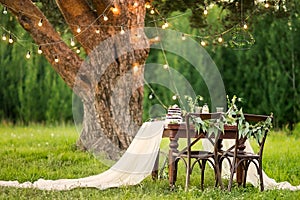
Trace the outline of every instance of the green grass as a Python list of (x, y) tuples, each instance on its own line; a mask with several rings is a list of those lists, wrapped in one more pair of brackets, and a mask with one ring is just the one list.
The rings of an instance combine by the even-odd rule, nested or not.
[[(20, 182), (29, 181), (33, 182), (40, 178), (47, 179), (74, 178), (84, 177), (100, 173), (106, 170), (108, 167), (95, 158), (92, 154), (78, 151), (76, 150), (74, 145), (79, 135), (74, 126), (65, 126), (49, 127), (34, 125), (27, 127), (15, 127), (0, 125), (0, 134), (1, 138), (0, 143), (0, 180), (17, 180)], [(222, 199), (300, 199), (300, 191), (295, 192), (286, 190), (270, 190), (262, 192), (250, 185), (245, 188), (234, 187), (232, 192), (223, 191), (219, 189), (214, 189), (213, 176), (211, 170), (206, 171), (205, 190), (201, 191), (197, 186), (199, 182), (197, 175), (193, 175), (190, 190), (189, 192), (184, 192), (184, 171), (180, 168), (177, 186), (173, 192), (169, 190), (167, 178), (154, 181), (149, 177), (136, 186), (123, 187), (104, 190), (100, 190), (92, 188), (81, 188), (68, 191), (46, 191), (34, 189), (24, 189), (8, 187), (0, 187), (0, 199), (112, 199)], [(300, 127), (297, 126), (293, 134), (288, 136), (283, 132), (272, 132), (268, 138), (264, 154), (264, 169), (266, 173), (277, 181), (287, 181), (294, 185), (300, 185)]]

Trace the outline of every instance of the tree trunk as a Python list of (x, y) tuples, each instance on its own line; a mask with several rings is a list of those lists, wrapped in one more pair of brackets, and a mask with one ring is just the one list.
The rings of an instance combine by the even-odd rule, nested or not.
[[(26, 31), (30, 33), (37, 45), (41, 46), (45, 57), (70, 88), (81, 98), (84, 108), (83, 129), (77, 144), (83, 149), (90, 150), (96, 153), (107, 156), (111, 159), (117, 159), (120, 152), (127, 148), (142, 122), (143, 80), (144, 64), (149, 52), (149, 43), (143, 31), (145, 14), (145, 1), (121, 0), (117, 1), (105, 0), (92, 0), (89, 5), (87, 0), (55, 0), (76, 40), (90, 57), (84, 61), (66, 44), (55, 30), (41, 11), (29, 0), (19, 0), (12, 1), (0, 0), (17, 18)], [(109, 20), (104, 22), (102, 14), (108, 15)], [(39, 20), (43, 18), (43, 26), (38, 26)], [(79, 33), (75, 32), (79, 26), (83, 31)], [(119, 12), (113, 12), (111, 7), (117, 8)], [(120, 34), (121, 29), (125, 29), (125, 34)], [(55, 58), (59, 58), (59, 62), (55, 62)]]

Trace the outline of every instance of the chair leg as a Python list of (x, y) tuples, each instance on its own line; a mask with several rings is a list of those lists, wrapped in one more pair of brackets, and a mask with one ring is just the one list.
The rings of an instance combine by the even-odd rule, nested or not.
[(177, 179), (177, 175), (178, 171), (177, 173), (178, 169), (178, 165), (179, 159), (177, 160), (175, 160), (174, 166), (174, 170), (173, 177), (174, 183), (175, 183)]
[(185, 191), (188, 191), (188, 188), (190, 180), (191, 166), (191, 162), (190, 158), (187, 159), (186, 174), (186, 178), (185, 187)]
[(204, 175), (206, 163), (206, 160), (202, 160), (201, 175), (201, 190), (204, 190)]
[(232, 187), (233, 181), (233, 179), (234, 173), (237, 167), (236, 160), (237, 159), (233, 159), (232, 166), (231, 164), (230, 177), (228, 187), (228, 191), (230, 192)]
[(246, 186), (246, 182), (247, 178), (248, 168), (250, 164), (250, 162), (246, 161), (244, 161), (244, 171), (243, 176), (244, 174), (243, 181), (243, 185), (244, 189)]
[(260, 184), (260, 190), (263, 191), (264, 191), (264, 184), (263, 180), (262, 167), (262, 162), (260, 159), (259, 164), (259, 170), (258, 168), (259, 172)]

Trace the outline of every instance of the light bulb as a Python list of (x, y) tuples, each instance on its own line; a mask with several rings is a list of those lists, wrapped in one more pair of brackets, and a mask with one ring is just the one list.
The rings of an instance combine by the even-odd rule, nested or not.
[(14, 42), (11, 35), (9, 37), (9, 41), (8, 39), (9, 43), (13, 43)]
[(38, 54), (42, 54), (42, 50), (40, 45), (38, 49)]
[(206, 15), (208, 14), (208, 10), (207, 10), (206, 6), (205, 6), (203, 14)]
[(167, 21), (165, 21), (165, 24), (164, 24), (166, 28), (170, 26), (169, 25)]
[(100, 33), (100, 30), (98, 28), (94, 31), (98, 34)]
[(136, 73), (139, 69), (139, 64), (138, 63), (134, 63), (133, 66), (133, 72)]
[(221, 43), (223, 42), (223, 39), (221, 35), (218, 39), (218, 42)]
[(172, 98), (174, 100), (178, 99), (177, 98), (177, 95), (173, 95)]
[(166, 27), (164, 23), (162, 26), (162, 29), (165, 29)]
[(201, 43), (202, 46), (206, 46), (206, 42), (202, 40)]
[(148, 98), (151, 100), (152, 98), (153, 100), (153, 95), (154, 94), (150, 93)]
[(122, 36), (125, 32), (123, 26), (121, 26), (121, 29), (120, 34), (122, 34)]
[(265, 6), (264, 4), (265, 8), (269, 8), (270, 5), (269, 4), (266, 0), (264, 3), (265, 3)]
[(161, 40), (160, 39), (159, 36), (156, 36), (154, 39), (157, 41)]
[(43, 19), (40, 19), (39, 23), (38, 21), (38, 25), (40, 28), (43, 24), (42, 21), (43, 23)]
[(155, 14), (155, 10), (153, 9), (151, 9), (150, 14)]
[(164, 64), (163, 67), (166, 71), (169, 67), (168, 64)]
[(151, 5), (148, 1), (145, 5), (146, 8), (149, 9), (151, 8)]
[(31, 57), (30, 52), (28, 49), (26, 56), (27, 60), (28, 59)]
[(3, 14), (7, 15), (5, 14), (9, 13), (7, 11), (7, 7), (4, 7), (3, 10)]
[(59, 60), (57, 56), (56, 55), (54, 60), (57, 64), (59, 61)]
[(185, 34), (182, 34), (182, 35), (181, 39), (184, 40), (186, 40), (186, 38)]
[(80, 52), (80, 47), (77, 47), (76, 49), (76, 53), (79, 54)]
[(103, 20), (106, 21), (108, 20), (108, 17), (105, 15), (103, 15)]
[(6, 41), (5, 40), (7, 39), (5, 34), (2, 35), (2, 40)]
[(111, 9), (111, 10), (115, 16), (116, 15), (119, 14), (119, 9), (118, 8), (113, 6)]
[(75, 43), (73, 38), (71, 38), (70, 46), (71, 44), (71, 46), (75, 46)]
[(248, 27), (246, 23), (244, 23), (243, 26), (244, 29), (247, 29)]
[(138, 7), (138, 2), (136, 0), (133, 5), (134, 7)]
[(77, 33), (80, 33), (81, 31), (81, 29), (78, 25), (76, 32), (77, 30)]

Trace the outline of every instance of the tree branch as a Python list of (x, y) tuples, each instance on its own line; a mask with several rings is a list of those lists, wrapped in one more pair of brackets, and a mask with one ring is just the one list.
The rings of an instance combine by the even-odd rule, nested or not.
[[(10, 12), (16, 16), (18, 21), (25, 30), (30, 34), (37, 45), (41, 46), (44, 55), (49, 62), (58, 73), (63, 79), (70, 88), (73, 88), (74, 83), (77, 72), (81, 65), (82, 61), (78, 55), (70, 49), (66, 43), (62, 40), (60, 36), (55, 30), (44, 15), (39, 9), (38, 7), (33, 4), (31, 0), (24, 0), (14, 1), (0, 0), (0, 3), (7, 7)], [(42, 18), (43, 22), (42, 26), (39, 26), (38, 23)], [(55, 57), (59, 58), (59, 62), (55, 62)]]
[[(85, 50), (88, 55), (99, 43), (101, 41), (106, 37), (107, 33), (98, 27), (100, 19), (97, 19), (97, 14), (93, 11), (85, 0), (55, 0), (64, 17), (66, 21), (69, 25), (76, 39), (82, 46)], [(80, 27), (81, 31), (80, 33), (76, 32), (78, 27)], [(94, 34), (98, 28), (99, 34)]]

